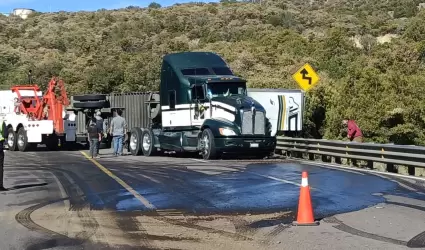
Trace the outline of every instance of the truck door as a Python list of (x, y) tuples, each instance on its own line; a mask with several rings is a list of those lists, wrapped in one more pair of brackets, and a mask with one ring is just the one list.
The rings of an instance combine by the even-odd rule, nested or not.
[(198, 126), (202, 125), (202, 124), (207, 117), (207, 109), (209, 112), (207, 105), (205, 105), (206, 98), (205, 97), (205, 93), (204, 89), (202, 85), (192, 85), (191, 88), (191, 112), (190, 111), (191, 119), (191, 125), (194, 126)]
[(166, 127), (170, 127), (179, 126), (178, 115), (176, 109), (176, 91), (174, 90), (169, 90), (168, 93), (168, 101), (169, 105), (168, 110), (164, 110), (162, 113), (163, 118), (163, 126)]

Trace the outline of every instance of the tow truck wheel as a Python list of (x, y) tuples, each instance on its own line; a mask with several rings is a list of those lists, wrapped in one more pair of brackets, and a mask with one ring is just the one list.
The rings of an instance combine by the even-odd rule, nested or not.
[(143, 154), (145, 156), (152, 156), (157, 155), (157, 149), (154, 145), (155, 141), (154, 140), (154, 135), (151, 129), (145, 129), (142, 134), (142, 140), (141, 142)]
[(19, 150), (19, 151), (24, 152), (28, 150), (29, 146), (26, 130), (22, 127), (18, 130), (17, 139), (17, 146)]
[(202, 155), (204, 160), (211, 160), (216, 158), (217, 154), (214, 141), (214, 136), (209, 128), (206, 128), (202, 133), (200, 139), (201, 153)]
[(8, 131), (7, 143), (8, 145), (9, 151), (16, 151), (18, 150), (17, 143), (17, 137), (15, 131), (14, 132), (13, 128), (9, 128)]
[(134, 128), (132, 128), (128, 146), (130, 151), (132, 155), (137, 156), (142, 154), (142, 148), (141, 144), (142, 136), (142, 131), (140, 128), (136, 127)]

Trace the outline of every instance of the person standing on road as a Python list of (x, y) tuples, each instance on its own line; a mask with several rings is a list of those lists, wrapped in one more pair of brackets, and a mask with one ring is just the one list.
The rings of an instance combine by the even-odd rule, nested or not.
[(100, 131), (97, 126), (96, 121), (97, 123), (96, 118), (92, 117), (90, 121), (87, 128), (88, 137), (90, 148), (90, 154), (91, 158), (99, 158), (99, 156), (97, 155), (98, 149), (97, 151), (98, 144), (101, 138), (101, 134)]
[(8, 190), (4, 187), (3, 179), (4, 171), (4, 160), (5, 156), (4, 151), (4, 144), (5, 140), (7, 137), (7, 130), (6, 125), (4, 121), (2, 121), (0, 127), (0, 191), (4, 191)]
[(118, 110), (114, 110), (113, 115), (114, 116), (110, 124), (110, 133), (113, 138), (114, 156), (121, 156), (123, 153), (123, 139), (125, 135), (127, 132), (127, 124), (125, 118), (122, 117), (122, 112), (119, 108)]
[(97, 149), (97, 155), (99, 155), (100, 145), (103, 138), (104, 129), (103, 122), (103, 118), (101, 116), (101, 112), (99, 111), (97, 111), (95, 117), (96, 121), (96, 125), (100, 132), (101, 136), (98, 142)]
[(343, 120), (343, 125), (347, 126), (347, 137), (350, 141), (359, 142), (363, 142), (363, 135), (361, 130), (357, 124), (354, 120), (350, 120), (347, 119)]

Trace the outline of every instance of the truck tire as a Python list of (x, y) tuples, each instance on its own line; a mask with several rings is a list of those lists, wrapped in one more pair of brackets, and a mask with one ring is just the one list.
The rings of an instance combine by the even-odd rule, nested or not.
[(17, 143), (16, 143), (19, 150), (19, 151), (24, 152), (28, 150), (30, 145), (28, 142), (27, 133), (26, 133), (27, 131), (23, 128), (25, 127), (21, 127), (18, 131), (17, 136)]
[(129, 149), (132, 155), (137, 156), (141, 155), (142, 153), (142, 145), (141, 143), (142, 139), (142, 135), (143, 133), (141, 129), (137, 127), (133, 128), (132, 128), (130, 137), (129, 142)]
[(206, 128), (202, 133), (200, 138), (201, 152), (202, 155), (204, 160), (209, 160), (216, 159), (217, 155), (217, 152), (215, 147), (214, 136), (210, 129), (208, 128)]
[(142, 151), (144, 156), (153, 156), (158, 155), (158, 153), (157, 149), (154, 144), (155, 144), (155, 141), (153, 131), (150, 129), (145, 129), (142, 134), (141, 144), (140, 142), (139, 145), (141, 145)]
[(10, 151), (16, 151), (18, 150), (17, 143), (17, 136), (13, 128), (9, 128), (8, 131), (8, 135), (7, 142), (9, 150)]
[(79, 95), (73, 96), (73, 100), (82, 102), (93, 101), (102, 101), (106, 100), (106, 96), (105, 95), (97, 94), (89, 94), (87, 95)]
[(74, 108), (80, 108), (95, 109), (99, 109), (103, 108), (107, 106), (107, 102), (105, 101), (99, 101), (93, 102), (89, 101), (91, 102), (81, 102), (73, 103)]

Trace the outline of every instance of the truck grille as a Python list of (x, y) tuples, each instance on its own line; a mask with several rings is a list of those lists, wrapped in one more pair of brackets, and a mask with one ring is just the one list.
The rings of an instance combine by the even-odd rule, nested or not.
[[(253, 112), (249, 110), (246, 111), (243, 111), (242, 120), (242, 134), (249, 134), (264, 135), (265, 133), (265, 117), (264, 113), (260, 111), (256, 111), (255, 114), (255, 118), (253, 122)], [(253, 127), (252, 125), (254, 121), (254, 134), (253, 131)]]

